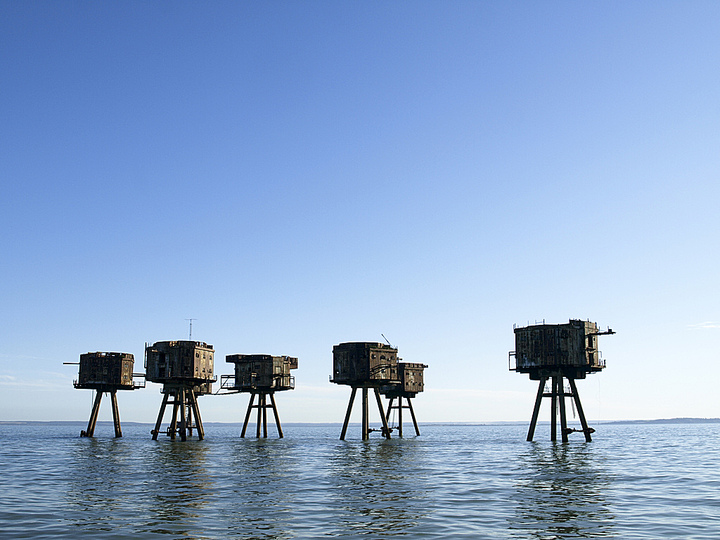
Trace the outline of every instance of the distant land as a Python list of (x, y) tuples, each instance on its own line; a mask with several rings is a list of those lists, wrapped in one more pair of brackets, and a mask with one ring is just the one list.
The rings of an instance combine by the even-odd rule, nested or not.
[[(598, 425), (636, 425), (659, 424), (689, 424), (720, 423), (720, 418), (671, 418), (667, 419), (637, 420), (625, 420), (607, 421), (597, 420), (591, 423)], [(420, 425), (431, 426), (441, 426), (445, 425), (458, 426), (480, 426), (525, 425), (529, 422), (521, 421), (499, 421), (497, 422), (419, 422)], [(88, 422), (83, 420), (69, 421), (6, 421), (0, 420), (0, 425), (44, 425), (85, 424)], [(283, 426), (309, 427), (336, 426), (342, 426), (342, 423), (324, 423), (284, 422)], [(224, 426), (238, 426), (242, 427), (242, 423), (232, 422), (204, 422), (205, 426), (219, 425)], [(154, 423), (136, 422), (122, 422), (123, 425), (154, 425)], [(98, 424), (112, 424), (112, 421), (99, 421)], [(550, 423), (541, 421), (537, 424), (548, 424)], [(351, 421), (350, 425), (361, 425)]]

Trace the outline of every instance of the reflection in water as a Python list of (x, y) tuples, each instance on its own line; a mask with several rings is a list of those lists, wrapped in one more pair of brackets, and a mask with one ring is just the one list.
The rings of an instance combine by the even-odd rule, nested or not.
[(148, 532), (188, 536), (192, 536), (186, 531), (196, 528), (189, 525), (199, 525), (203, 519), (202, 510), (207, 507), (210, 501), (213, 488), (210, 476), (206, 469), (206, 464), (208, 448), (204, 441), (167, 441), (167, 444), (155, 444), (145, 457), (148, 476), (145, 480), (147, 491), (150, 495), (146, 502), (149, 519), (140, 528)]
[(347, 537), (358, 536), (370, 536), (374, 538), (412, 533), (413, 529), (426, 514), (427, 485), (423, 474), (417, 474), (415, 445), (413, 440), (402, 440), (395, 439), (380, 442), (374, 441), (357, 444), (338, 443), (330, 457), (329, 483), (331, 503), (335, 508), (335, 523), (339, 529), (337, 536)]
[(118, 439), (98, 439), (92, 438), (75, 440), (68, 471), (68, 489), (66, 493), (66, 499), (71, 509), (78, 511), (70, 514), (75, 517), (74, 525), (80, 528), (98, 531), (112, 531), (112, 522), (118, 514), (122, 512), (123, 501), (127, 487), (125, 479), (126, 466), (130, 457), (125, 446)]
[(295, 537), (291, 532), (297, 476), (294, 466), (299, 457), (291, 441), (260, 439), (242, 441), (233, 446), (227, 472), (224, 497), (228, 500), (222, 505), (226, 510), (225, 520), (228, 524), (227, 530), (228, 536), (252, 539), (282, 539)]
[(605, 498), (605, 493), (610, 483), (609, 476), (594, 459), (591, 445), (553, 444), (549, 447), (534, 442), (524, 455), (519, 456), (518, 473), (520, 477), (516, 484), (514, 499), (517, 514), (509, 526), (515, 533), (515, 537), (544, 539), (567, 538), (592, 538), (613, 536), (613, 515)]

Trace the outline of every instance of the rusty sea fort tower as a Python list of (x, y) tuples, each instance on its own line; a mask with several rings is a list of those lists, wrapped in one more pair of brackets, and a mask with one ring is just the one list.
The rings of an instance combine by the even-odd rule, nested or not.
[(145, 347), (145, 356), (146, 380), (162, 384), (163, 398), (156, 424), (152, 432), (152, 439), (157, 440), (167, 404), (173, 404), (172, 418), (166, 434), (174, 440), (178, 433), (182, 441), (186, 440), (188, 435), (192, 436), (193, 427), (197, 429), (198, 439), (204, 439), (204, 430), (197, 400), (199, 396), (212, 393), (212, 383), (216, 381), (213, 370), (214, 354), (213, 346), (202, 341), (161, 341)]
[[(358, 389), (362, 391), (362, 419), (361, 424), (362, 440), (368, 440), (370, 432), (375, 431), (369, 428), (369, 406), (368, 399), (369, 389), (373, 388), (382, 425), (381, 432), (386, 439), (391, 438), (391, 429), (388, 422), (393, 400), (398, 399), (397, 409), (399, 414), (399, 433), (402, 437), (402, 398), (406, 399), (417, 435), (419, 431), (411, 401), (418, 393), (423, 391), (423, 369), (428, 366), (421, 364), (398, 362), (397, 349), (388, 344), (372, 342), (347, 342), (333, 346), (333, 374), (330, 379), (332, 383), (351, 386), (352, 389), (342, 429), (340, 439), (345, 439), (355, 397)], [(387, 415), (383, 409), (381, 393), (390, 399)]]
[(94, 389), (96, 393), (87, 429), (80, 432), (82, 437), (93, 437), (103, 394), (109, 393), (111, 400), (115, 437), (122, 437), (122, 433), (117, 398), (117, 390), (132, 390), (146, 386), (144, 380), (134, 381), (134, 357), (131, 353), (109, 352), (90, 352), (80, 355), (78, 378), (72, 382), (76, 389)]
[[(290, 370), (298, 368), (298, 359), (294, 357), (256, 354), (235, 354), (226, 356), (226, 362), (235, 364), (234, 375), (221, 375), (221, 389), (226, 389), (230, 393), (243, 392), (251, 394), (240, 438), (244, 438), (253, 408), (257, 408), (256, 437), (260, 438), (262, 429), (263, 437), (267, 439), (267, 408), (272, 409), (279, 438), (284, 437), (274, 396), (274, 392), (291, 390), (295, 388), (295, 377), (290, 375)], [(270, 399), (270, 405), (266, 404), (268, 395)], [(258, 396), (257, 405), (252, 405)]]
[[(584, 432), (586, 442), (591, 442), (591, 434), (595, 431), (588, 426), (577, 389), (575, 379), (584, 379), (587, 374), (598, 372), (605, 368), (605, 361), (601, 358), (598, 348), (598, 336), (614, 334), (613, 330), (599, 331), (596, 323), (572, 319), (566, 324), (540, 324), (524, 327), (514, 327), (515, 351), (509, 352), (509, 364), (510, 370), (529, 374), (531, 380), (538, 380), (539, 384), (532, 417), (526, 441), (532, 441), (543, 397), (551, 397), (551, 440), (555, 442), (557, 435), (557, 414), (559, 405), (562, 442), (567, 442), (569, 434), (575, 431)], [(572, 397), (583, 429), (577, 430), (567, 427), (565, 397)], [(566, 378), (569, 385), (569, 392), (565, 389), (564, 382)], [(550, 381), (550, 391), (545, 387)]]

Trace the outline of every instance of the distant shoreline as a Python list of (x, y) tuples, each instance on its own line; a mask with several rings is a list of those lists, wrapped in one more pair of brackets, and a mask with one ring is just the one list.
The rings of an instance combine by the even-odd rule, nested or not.
[[(617, 420), (609, 421), (597, 420), (591, 423), (598, 425), (641, 425), (664, 424), (691, 424), (720, 423), (720, 418), (669, 418), (665, 419), (637, 420)], [(494, 422), (420, 422), (421, 426), (504, 426), (527, 425), (527, 421), (496, 421)], [(56, 421), (42, 421), (30, 420), (4, 421), (0, 420), (0, 425), (77, 425), (88, 423), (82, 420)], [(283, 425), (289, 427), (331, 427), (342, 426), (342, 423), (284, 422)], [(242, 423), (232, 422), (205, 422), (205, 426), (238, 426), (242, 427)], [(146, 425), (151, 426), (155, 423), (123, 421), (123, 425)], [(98, 424), (112, 424), (112, 421), (99, 421)], [(550, 423), (542, 421), (538, 424)], [(359, 425), (359, 423), (351, 423), (351, 425)]]

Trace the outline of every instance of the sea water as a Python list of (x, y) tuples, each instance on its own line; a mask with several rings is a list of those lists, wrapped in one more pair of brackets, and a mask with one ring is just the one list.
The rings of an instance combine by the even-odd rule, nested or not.
[(172, 440), (164, 435), (152, 442), (149, 425), (123, 424), (124, 436), (115, 440), (111, 424), (99, 424), (92, 439), (78, 437), (82, 424), (0, 425), (0, 538), (118, 538), (267, 539), (318, 538), (471, 538), (530, 539), (591, 538), (656, 539), (663, 538), (720, 539), (720, 423), (701, 424), (597, 425), (593, 442), (587, 444), (581, 434), (573, 434), (569, 443), (550, 443), (547, 426), (539, 426), (533, 443), (525, 441), (526, 425), (421, 425), (422, 435), (416, 438), (406, 425), (405, 438), (360, 440), (358, 427), (351, 426), (346, 441), (339, 441), (340, 426), (284, 425), (285, 438), (278, 439), (271, 425), (268, 439), (241, 438), (239, 425), (206, 425), (206, 439)]

